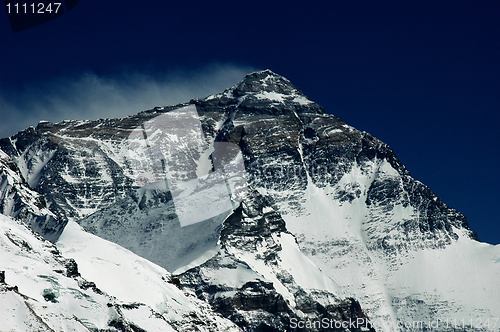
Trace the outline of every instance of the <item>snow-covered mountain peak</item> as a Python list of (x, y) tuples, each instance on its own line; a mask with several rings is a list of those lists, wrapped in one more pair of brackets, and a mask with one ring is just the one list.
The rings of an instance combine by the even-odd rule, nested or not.
[[(58, 218), (38, 225), (51, 227), (60, 232), (68, 224), (59, 243), (65, 254), (74, 254), (80, 266), (91, 274), (94, 263), (101, 263), (84, 248), (92, 243), (76, 224), (93, 234), (119, 245), (177, 275), (172, 277), (176, 285), (247, 331), (288, 331), (288, 319), (301, 319), (369, 317), (382, 332), (400, 331), (399, 325), (407, 320), (425, 319), (428, 323), (434, 320), (471, 319), (491, 320), (498, 316), (500, 290), (494, 281), (500, 273), (499, 248), (478, 242), (463, 215), (447, 206), (425, 185), (415, 180), (389, 147), (369, 134), (357, 130), (325, 111), (282, 76), (267, 70), (249, 74), (240, 83), (220, 93), (179, 105), (159, 107), (123, 118), (82, 121), (42, 122), (11, 137), (0, 140), (1, 205), (11, 216), (25, 218), (19, 211), (33, 211), (42, 195), (48, 204), (42, 208)], [(248, 193), (242, 200), (234, 200), (234, 183), (215, 171), (220, 166), (243, 170)], [(134, 174), (148, 165), (152, 167), (156, 186), (140, 185)], [(180, 132), (189, 139), (181, 140), (176, 123), (179, 109), (188, 110), (184, 124), (193, 124)], [(212, 198), (220, 196), (225, 208), (215, 214), (206, 209)], [(234, 152), (217, 161), (218, 145), (234, 146)], [(180, 213), (193, 211), (199, 222), (182, 223)], [(90, 278), (104, 286), (114, 284), (99, 273)], [(207, 177), (216, 173), (223, 177), (219, 186), (212, 186)], [(166, 184), (172, 178), (176, 179), (176, 185)], [(34, 229), (34, 223), (22, 221)], [(475, 281), (475, 272), (483, 276)], [(479, 300), (489, 294), (489, 301)]]
[(197, 101), (203, 103), (216, 101), (219, 106), (236, 104), (240, 108), (247, 108), (252, 107), (255, 109), (267, 108), (271, 103), (275, 108), (287, 107), (293, 109), (298, 109), (303, 106), (316, 104), (303, 94), (301, 90), (294, 85), (287, 79), (269, 70), (263, 70), (246, 75), (244, 79), (234, 86), (221, 93), (209, 96)]
[(302, 91), (291, 83), (290, 81), (282, 76), (275, 73), (268, 69), (267, 70), (259, 71), (246, 75), (244, 79), (235, 86), (233, 88), (237, 95), (242, 95), (249, 92), (272, 92), (287, 95), (295, 94), (296, 95), (302, 95)]

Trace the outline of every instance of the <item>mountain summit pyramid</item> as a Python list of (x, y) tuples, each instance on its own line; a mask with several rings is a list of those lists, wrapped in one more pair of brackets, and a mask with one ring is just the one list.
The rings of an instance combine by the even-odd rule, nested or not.
[[(2, 213), (15, 218), (54, 243), (66, 258), (73, 258), (82, 277), (92, 280), (106, 294), (146, 305), (163, 317), (174, 330), (185, 331), (180, 318), (172, 314), (171, 306), (146, 302), (132, 290), (120, 289), (107, 279), (119, 278), (111, 265), (96, 266), (97, 262), (112, 261), (111, 257), (92, 256), (79, 239), (95, 235), (94, 241), (121, 246), (125, 255), (156, 264), (167, 279), (188, 297), (198, 316), (211, 317), (210, 324), (197, 324), (200, 330), (221, 331), (220, 326), (247, 331), (330, 331), (334, 330), (419, 331), (481, 331), (500, 328), (500, 247), (479, 242), (462, 214), (448, 206), (427, 187), (415, 179), (385, 143), (348, 125), (312, 101), (284, 77), (266, 70), (247, 75), (240, 83), (220, 93), (174, 106), (157, 107), (125, 118), (82, 121), (42, 122), (11, 137), (0, 140), (2, 175), (0, 186)], [(5, 268), (7, 277), (20, 267)], [(111, 329), (117, 327), (109, 320), (103, 325)], [(125, 279), (135, 271), (120, 271)], [(183, 214), (195, 219), (182, 223)], [(10, 277), (8, 284), (16, 284), (16, 278)], [(358, 325), (341, 326), (356, 320)]]

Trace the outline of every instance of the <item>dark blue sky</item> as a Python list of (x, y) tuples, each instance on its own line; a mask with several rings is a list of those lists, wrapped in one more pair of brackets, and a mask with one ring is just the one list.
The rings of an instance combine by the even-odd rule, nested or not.
[[(204, 4), (190, 1), (99, 1), (81, 0), (73, 10), (49, 23), (13, 34), (10, 30), (5, 12), (0, 13), (0, 96), (1, 136), (11, 135), (26, 126), (26, 120), (39, 114), (52, 121), (60, 117), (74, 117), (77, 111), (83, 117), (92, 97), (78, 96), (103, 85), (111, 93), (120, 87), (132, 92), (135, 85), (129, 82), (134, 76), (144, 83), (149, 80), (173, 93), (178, 93), (171, 87), (177, 82), (194, 94), (208, 91), (210, 76), (219, 82), (211, 87), (219, 89), (226, 81), (220, 76), (229, 75), (228, 82), (248, 70), (268, 68), (288, 78), (313, 100), (354, 127), (369, 132), (390, 145), (415, 178), (427, 185), (449, 205), (464, 213), (481, 240), (496, 244), (500, 243), (500, 219), (497, 212), (500, 199), (499, 151), (500, 89), (500, 1), (314, 1), (310, 2), (234, 1), (208, 1)], [(57, 116), (49, 114), (55, 99), (59, 100)], [(125, 108), (121, 116), (142, 110)], [(115, 99), (105, 102), (107, 108)], [(122, 103), (132, 105), (128, 98)], [(38, 106), (45, 110), (37, 113)]]

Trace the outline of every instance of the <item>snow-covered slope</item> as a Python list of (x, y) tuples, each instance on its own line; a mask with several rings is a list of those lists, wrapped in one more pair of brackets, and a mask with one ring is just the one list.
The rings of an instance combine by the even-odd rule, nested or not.
[(117, 323), (126, 326), (135, 325), (144, 328), (152, 326), (161, 325), (167, 330), (172, 330), (167, 322), (152, 315), (151, 309), (143, 310), (139, 304), (136, 309), (131, 307), (129, 311), (135, 311), (132, 316), (137, 315), (139, 325), (126, 318), (128, 311), (126, 302), (120, 302), (104, 293), (92, 282), (80, 277), (76, 261), (64, 258), (53, 244), (37, 236), (23, 226), (10, 218), (0, 215), (0, 236), (2, 255), (2, 269), (5, 273), (5, 284), (1, 285), (0, 291), (2, 311), (2, 318), (0, 322), (0, 331), (88, 331), (92, 329), (102, 329), (110, 327)]
[(163, 268), (119, 246), (84, 231), (78, 224), (71, 222), (65, 229), (57, 244), (63, 254), (74, 259), (79, 265), (81, 275), (95, 281), (103, 291), (110, 295), (128, 303), (139, 303), (144, 304), (158, 313), (178, 331), (198, 330), (203, 331), (241, 331), (234, 324), (218, 315), (205, 303), (196, 299), (193, 294), (187, 294), (179, 289), (171, 274)]
[[(248, 331), (263, 329), (286, 330), (291, 318), (362, 317), (366, 314), (379, 331), (400, 331), (409, 322), (439, 331), (460, 330), (460, 321), (471, 331), (488, 321), (492, 331), (500, 308), (499, 268), (500, 247), (478, 242), (465, 217), (445, 204), (425, 185), (415, 180), (389, 147), (367, 133), (358, 131), (322, 109), (286, 79), (270, 71), (248, 74), (239, 84), (218, 94), (172, 107), (160, 107), (121, 119), (86, 121), (43, 122), (10, 138), (0, 140), (0, 148), (9, 156), (12, 167), (5, 168), (4, 175), (14, 170), (19, 182), (43, 195), (61, 230), (69, 222), (58, 244), (69, 257), (74, 252), (90, 275), (100, 262), (87, 254), (86, 244), (95, 241), (76, 227), (75, 221), (88, 231), (120, 245), (176, 274), (174, 278), (183, 289)], [(236, 166), (244, 162), (245, 184), (228, 181), (217, 163), (218, 144), (225, 143), (241, 151), (221, 158), (223, 165)], [(88, 279), (109, 286), (109, 294), (113, 295), (112, 283), (99, 273)], [(145, 304), (161, 312), (153, 298)], [(195, 193), (192, 200), (178, 201), (188, 193)], [(201, 219), (184, 221), (181, 217), (187, 211), (190, 218)], [(150, 277), (139, 272), (134, 280)], [(150, 125), (162, 123), (168, 131)], [(171, 125), (182, 118), (181, 126)], [(179, 109), (194, 111), (181, 113)]]
[(192, 296), (188, 296), (171, 283), (171, 275), (164, 269), (140, 257), (125, 249), (85, 232), (76, 223), (70, 223), (66, 228), (57, 246), (43, 239), (13, 219), (0, 214), (0, 233), (1, 267), (5, 277), (4, 283), (0, 282), (0, 290), (2, 317), (0, 324), (1, 331), (184, 331), (195, 329), (202, 331), (241, 331), (233, 323), (214, 313), (208, 305)]
[[(382, 208), (366, 205), (367, 178), (358, 168), (349, 173), (334, 187), (319, 188), (310, 183), (305, 194), (304, 212), (286, 215), (287, 228), (299, 238), (302, 251), (325, 273), (332, 276), (350, 294), (359, 300), (363, 307), (379, 329), (389, 331), (404, 330), (405, 324), (425, 324), (434, 323), (444, 331), (454, 323), (458, 327), (465, 320), (469, 327), (494, 326), (500, 314), (500, 278), (500, 247), (482, 243), (470, 238), (468, 230), (451, 227), (458, 238), (449, 242), (444, 231), (435, 230), (429, 238), (419, 227), (416, 231), (410, 228), (415, 221), (417, 213), (410, 205), (395, 204), (393, 208), (382, 207), (386, 211), (372, 211)], [(344, 191), (346, 179), (359, 184), (360, 196), (350, 201), (342, 202), (335, 198), (337, 193)], [(395, 171), (382, 161), (377, 176), (382, 178)]]

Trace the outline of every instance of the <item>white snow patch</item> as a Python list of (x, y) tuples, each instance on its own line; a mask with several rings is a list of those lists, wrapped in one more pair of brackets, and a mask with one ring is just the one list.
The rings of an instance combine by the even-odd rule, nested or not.
[(277, 102), (283, 102), (284, 100), (285, 95), (274, 92), (263, 91), (255, 95), (255, 97), (259, 99), (265, 100), (269, 100)]
[(238, 263), (235, 268), (222, 267), (216, 270), (211, 268), (206, 269), (204, 268), (201, 269), (201, 273), (203, 277), (209, 280), (211, 284), (222, 285), (228, 286), (237, 289), (241, 287), (246, 283), (253, 280), (261, 278), (261, 276), (256, 273), (246, 266), (242, 264)]
[(196, 174), (198, 177), (202, 177), (209, 174), (213, 167), (212, 160), (211, 161), (210, 156), (214, 150), (214, 142), (211, 142), (207, 149), (203, 150), (201, 154), (200, 158), (197, 162)]
[(305, 105), (312, 104), (313, 102), (304, 96), (296, 96), (292, 101), (301, 105)]
[(175, 275), (181, 274), (188, 270), (197, 266), (201, 265), (210, 259), (218, 253), (220, 249), (220, 245), (216, 245), (216, 246), (207, 250), (203, 253), (198, 256), (197, 258), (185, 265), (178, 268), (174, 271), (171, 273)]
[(282, 249), (279, 253), (281, 261), (281, 267), (292, 275), (296, 283), (303, 288), (307, 290), (325, 290), (337, 296), (341, 296), (342, 290), (338, 284), (328, 277), (317, 268), (312, 261), (305, 256), (299, 249), (294, 237), (290, 234), (282, 233), (280, 238), (280, 242)]

